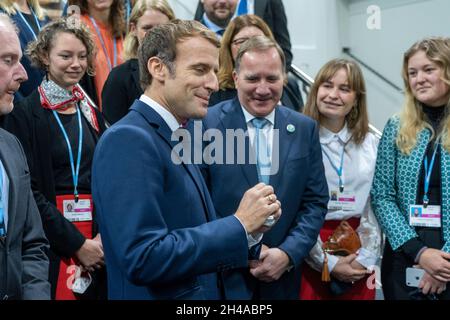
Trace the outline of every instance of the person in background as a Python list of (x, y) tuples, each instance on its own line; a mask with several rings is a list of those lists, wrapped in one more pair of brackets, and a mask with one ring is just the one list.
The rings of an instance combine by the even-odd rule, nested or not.
[[(19, 30), (19, 38), (22, 51), (23, 54), (30, 42), (35, 40), (42, 27), (50, 21), (48, 17), (40, 5), (38, 0), (2, 0), (0, 3), (0, 12), (3, 12), (10, 16), (10, 17)], [(27, 56), (24, 54), (22, 56), (21, 63), (27, 72), (28, 78), (20, 87), (19, 91), (16, 92), (15, 97), (17, 101), (27, 96), (35, 89), (39, 86), (45, 73), (44, 71), (32, 66), (31, 62)]]
[(203, 10), (202, 14), (196, 16), (194, 19), (200, 22), (208, 28), (214, 32), (215, 32), (219, 40), (221, 39), (229, 22), (230, 22), (235, 13), (237, 2), (239, 0), (200, 0)]
[[(50, 299), (50, 285), (48, 281), (48, 258), (46, 254), (48, 247), (48, 242), (45, 237), (39, 213), (31, 190), (29, 170), (24, 152), (17, 138), (0, 128), (0, 263), (1, 267), (0, 276), (0, 300)], [(26, 72), (20, 62), (22, 52), (18, 36), (18, 30), (6, 14), (0, 12), (0, 43), (4, 44), (0, 48), (0, 99), (0, 118), (6, 116), (13, 108), (14, 93), (27, 78)]]
[[(450, 38), (429, 37), (415, 43), (404, 53), (402, 75), (405, 87), (405, 102), (401, 113), (392, 117), (386, 125), (379, 147), (375, 175), (371, 193), (374, 211), (386, 235), (387, 239), (382, 261), (381, 274), (385, 299), (421, 299), (436, 298), (450, 300), (448, 282), (450, 278), (450, 133)], [(425, 270), (418, 289), (406, 286), (406, 269), (414, 266)], [(417, 208), (422, 214), (418, 217), (414, 217), (413, 213)]]
[(112, 70), (105, 83), (102, 94), (103, 108), (103, 113), (108, 122), (112, 124), (121, 119), (128, 111), (135, 99), (138, 99), (143, 92), (139, 80), (139, 68), (137, 56), (138, 47), (147, 32), (155, 26), (176, 19), (173, 11), (166, 0), (138, 0), (133, 8), (130, 18), (130, 30), (125, 39), (124, 44), (124, 50), (125, 62)]
[[(320, 139), (327, 182), (331, 196), (323, 228), (303, 268), (300, 292), (300, 299), (307, 300), (337, 299), (342, 300), (374, 300), (376, 290), (367, 286), (367, 277), (380, 258), (381, 232), (372, 210), (369, 195), (373, 177), (377, 152), (378, 138), (369, 131), (365, 84), (361, 70), (355, 62), (343, 59), (336, 59), (328, 62), (320, 70), (311, 89), (304, 113), (317, 121), (320, 126)], [(356, 255), (352, 254), (345, 257), (339, 257), (323, 252), (322, 245), (342, 221), (346, 221), (357, 233), (361, 242), (361, 246)], [(328, 275), (328, 271), (331, 275), (331, 282), (322, 281), (321, 273)]]
[(95, 68), (95, 75), (84, 78), (80, 83), (102, 112), (102, 99), (101, 95), (105, 81), (113, 68), (119, 65), (123, 62), (123, 40), (126, 30), (124, 15), (124, 8), (122, 0), (106, 0), (102, 1), (90, 0), (69, 0), (69, 4), (79, 6), (81, 11), (81, 21), (85, 23), (89, 28), (97, 48), (97, 54), (94, 62)]
[[(49, 257), (50, 261), (49, 279), (52, 287), (52, 298), (60, 299), (97, 298), (105, 297), (106, 292), (103, 269), (103, 250), (100, 236), (97, 232), (94, 208), (91, 195), (91, 166), (93, 154), (98, 138), (106, 128), (101, 114), (90, 103), (79, 87), (78, 83), (85, 73), (93, 71), (94, 55), (94, 44), (89, 31), (84, 24), (74, 27), (63, 18), (50, 23), (41, 30), (36, 41), (30, 43), (27, 53), (35, 66), (47, 70), (47, 74), (40, 85), (26, 98), (17, 103), (12, 113), (4, 118), (4, 128), (17, 136), (23, 146), (29, 164), (34, 197), (39, 209), (46, 236), (50, 243)], [(68, 203), (72, 205), (73, 213), (67, 210)], [(92, 283), (87, 288), (86, 283)]]
[[(272, 33), (266, 23), (260, 18), (254, 15), (243, 15), (235, 18), (228, 25), (221, 41), (221, 46), (219, 56), (219, 70), (218, 74), (219, 82), (219, 90), (211, 95), (210, 102), (210, 106), (214, 105), (222, 101), (234, 98), (237, 94), (233, 77), (233, 72), (235, 65), (236, 56), (241, 45), (247, 40), (252, 37), (262, 35), (273, 39)], [(281, 97), (281, 104), (298, 111), (303, 105), (301, 95), (297, 95), (285, 85), (283, 88), (283, 93)]]

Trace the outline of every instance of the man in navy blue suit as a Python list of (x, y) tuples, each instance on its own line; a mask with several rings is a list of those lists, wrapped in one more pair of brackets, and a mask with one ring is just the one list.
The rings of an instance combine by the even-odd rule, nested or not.
[[(243, 165), (231, 164), (216, 164), (202, 165), (202, 170), (212, 198), (217, 214), (222, 217), (230, 216), (235, 211), (245, 190), (259, 181), (264, 181), (272, 186), (281, 202), (283, 214), (275, 226), (262, 237), (263, 246), (259, 261), (254, 261), (250, 270), (242, 269), (242, 273), (246, 275), (247, 282), (253, 282), (255, 299), (297, 299), (300, 280), (300, 265), (316, 241), (327, 210), (328, 194), (322, 161), (322, 154), (318, 134), (318, 125), (312, 120), (283, 106), (278, 106), (282, 92), (285, 70), (284, 54), (278, 44), (267, 38), (262, 36), (253, 38), (244, 43), (239, 51), (233, 75), (238, 94), (236, 99), (225, 101), (211, 107), (202, 123), (206, 136), (209, 129), (217, 129), (223, 133), (230, 129), (241, 129), (248, 132), (248, 141), (252, 146), (250, 152), (256, 152), (254, 165), (249, 161)], [(263, 166), (260, 162), (261, 151), (269, 159)], [(238, 154), (241, 150), (230, 149)], [(266, 150), (259, 150), (264, 145)]]
[(146, 88), (140, 99), (135, 102), (126, 116), (106, 131), (98, 143), (93, 161), (92, 188), (108, 271), (108, 290), (110, 299), (237, 299), (246, 297), (245, 283), (237, 276), (223, 281), (223, 272), (246, 267), (255, 241), (251, 236), (264, 230), (263, 223), (272, 214), (276, 220), (281, 216), (280, 204), (270, 186), (259, 184), (247, 191), (233, 214), (217, 220), (208, 191), (197, 166), (183, 162), (177, 165), (178, 157), (172, 150), (178, 143), (172, 137), (188, 119), (205, 117), (207, 111), (209, 95), (219, 87), (216, 74), (218, 67), (218, 41), (213, 33), (198, 22), (177, 20), (154, 28), (148, 32), (139, 51), (139, 58), (142, 86)]

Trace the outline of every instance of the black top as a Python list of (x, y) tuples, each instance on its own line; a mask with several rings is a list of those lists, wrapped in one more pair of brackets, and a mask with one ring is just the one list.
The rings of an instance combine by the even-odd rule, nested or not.
[(21, 11), (21, 13), (27, 22), (33, 30), (36, 35), (39, 34), (39, 29), (37, 24), (36, 23), (35, 17), (30, 13), (30, 14), (25, 13)]
[[(51, 148), (51, 155), (53, 164), (55, 184), (55, 191), (57, 195), (73, 194), (74, 190), (74, 186), (70, 161), (66, 140), (55, 118), (53, 116), (50, 120), (50, 129), (53, 138)], [(78, 182), (78, 194), (91, 194), (91, 166), (93, 158), (96, 141), (85, 118), (81, 115), (83, 132), (82, 152)], [(70, 141), (72, 152), (74, 159), (74, 169), (75, 169), (78, 153), (78, 141), (79, 137), (78, 118), (76, 114), (58, 114)]]
[[(403, 245), (403, 250), (414, 260), (418, 253), (424, 246), (440, 250), (444, 244), (442, 228), (419, 227), (415, 227), (415, 230), (419, 237), (410, 240)], [(441, 120), (445, 118), (445, 106), (439, 107), (431, 107), (423, 105), (423, 110), (426, 116), (425, 120), (432, 126), (435, 133), (433, 138), (429, 143), (424, 157), (428, 157), (428, 165), (430, 164), (435, 147), (436, 138), (439, 134), (441, 125)], [(437, 150), (434, 165), (431, 173), (429, 191), (428, 190), (429, 205), (441, 205), (441, 195), (442, 191), (441, 186), (441, 150), (440, 146)], [(423, 204), (425, 175), (424, 162), (422, 161), (419, 177), (417, 193), (417, 199), (416, 204), (421, 205)]]

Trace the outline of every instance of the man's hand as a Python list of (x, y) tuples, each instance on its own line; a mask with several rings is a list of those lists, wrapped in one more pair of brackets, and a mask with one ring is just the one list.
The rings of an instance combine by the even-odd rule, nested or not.
[(365, 269), (361, 270), (362, 269), (352, 267), (352, 262), (354, 264), (356, 257), (355, 253), (350, 255), (346, 257), (340, 257), (332, 271), (331, 274), (337, 279), (344, 282), (355, 282), (365, 277), (366, 275), (372, 272)]
[(240, 203), (235, 215), (242, 223), (248, 233), (263, 232), (268, 230), (270, 228), (262, 226), (266, 219), (272, 214), (277, 221), (281, 214), (281, 204), (277, 199), (272, 187), (264, 184), (265, 183), (260, 183), (246, 191)]
[(82, 265), (87, 271), (92, 272), (103, 267), (104, 265), (104, 255), (101, 243), (96, 240), (86, 239), (84, 243), (81, 247), (75, 254), (76, 257)]
[(422, 293), (426, 295), (429, 294), (439, 294), (443, 292), (446, 288), (446, 282), (442, 282), (436, 279), (432, 276), (426, 272), (425, 272), (420, 282), (418, 288), (422, 289)]
[(279, 279), (289, 266), (289, 257), (283, 250), (276, 248), (268, 248), (265, 246), (263, 246), (261, 252), (259, 261), (250, 264), (250, 272), (253, 276), (261, 281), (267, 282), (271, 282)]
[(450, 262), (447, 260), (450, 260), (450, 254), (447, 253), (440, 250), (428, 248), (424, 250), (419, 259), (419, 263), (420, 267), (424, 269), (427, 273), (436, 279), (442, 282), (446, 282), (450, 281)]

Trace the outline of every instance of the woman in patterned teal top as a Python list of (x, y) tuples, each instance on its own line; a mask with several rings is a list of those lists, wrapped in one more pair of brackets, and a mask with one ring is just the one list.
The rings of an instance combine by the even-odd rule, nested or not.
[[(426, 38), (416, 43), (405, 53), (402, 73), (405, 85), (405, 104), (399, 116), (392, 117), (387, 123), (379, 147), (375, 175), (371, 192), (373, 209), (387, 237), (387, 242), (383, 257), (382, 272), (383, 291), (386, 299), (436, 298), (450, 299), (450, 290), (446, 290), (447, 283), (450, 279), (450, 119), (448, 112), (450, 105), (450, 38)], [(426, 271), (419, 284), (420, 291), (406, 285), (406, 268), (416, 266)], [(413, 213), (418, 211), (422, 214), (417, 216)], [(418, 292), (422, 294), (413, 295)]]

